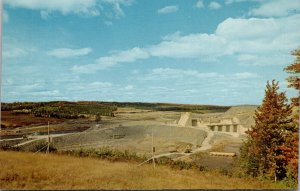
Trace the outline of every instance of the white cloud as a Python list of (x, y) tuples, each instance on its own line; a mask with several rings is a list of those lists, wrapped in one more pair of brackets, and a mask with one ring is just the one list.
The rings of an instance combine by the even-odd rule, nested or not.
[(214, 1), (212, 1), (209, 5), (208, 7), (211, 9), (216, 10), (222, 8), (221, 4), (218, 3)]
[(132, 85), (128, 85), (123, 88), (125, 90), (133, 90), (134, 88), (134, 86)]
[(60, 94), (59, 90), (51, 90), (47, 91), (43, 91), (33, 92), (28, 93), (29, 95), (41, 97), (39, 96), (45, 96), (50, 97), (55, 96), (59, 96)]
[(254, 66), (252, 65), (259, 66), (263, 66), (280, 65), (282, 66), (293, 62), (293, 57), (292, 57), (288, 54), (277, 54), (273, 53), (275, 54), (259, 55), (261, 54), (253, 55), (244, 55), (242, 54), (237, 56), (237, 59), (238, 63), (242, 63), (244, 65), (249, 65)]
[(177, 12), (179, 8), (178, 7), (178, 6), (173, 5), (171, 6), (167, 6), (158, 10), (157, 13), (162, 14), (167, 14)]
[(196, 70), (186, 69), (163, 68), (162, 68), (155, 68), (145, 75), (144, 80), (161, 80), (168, 79), (177, 80), (181, 81), (184, 80), (191, 81), (188, 79), (195, 79), (208, 80), (208, 79), (220, 81), (228, 80), (249, 79), (254, 78), (258, 78), (259, 76), (258, 74), (249, 72), (244, 72), (229, 74), (221, 74), (213, 72), (201, 72)]
[(259, 74), (247, 72), (244, 72), (240, 73), (235, 73), (234, 76), (236, 79), (247, 79), (260, 77), (257, 75)]
[(290, 52), (299, 46), (300, 32), (300, 14), (295, 15), (283, 18), (252, 18), (246, 19), (236, 18), (238, 19), (228, 18), (219, 24), (215, 32), (211, 34), (199, 33), (183, 35), (179, 32), (165, 36), (160, 43), (142, 48), (134, 48), (118, 52), (106, 57), (101, 57), (93, 64), (75, 66), (71, 69), (75, 72), (88, 73), (115, 66), (120, 63), (128, 63), (143, 59), (147, 59), (151, 57), (182, 58), (192, 58), (200, 60), (206, 63), (211, 62), (217, 62), (222, 59), (229, 56), (238, 64), (253, 65), (283, 65), (290, 62), (291, 58)]
[(202, 73), (198, 71), (194, 70), (175, 69), (169, 68), (156, 68), (152, 70), (151, 71), (151, 72), (145, 76), (144, 80), (153, 80), (172, 79), (184, 79), (188, 77), (199, 78), (214, 78), (220, 76), (216, 73)]
[(107, 88), (112, 86), (112, 84), (108, 82), (93, 82), (89, 84), (88, 83), (86, 87), (91, 88)]
[(42, 83), (33, 83), (31, 84), (27, 84), (17, 85), (16, 89), (23, 92), (28, 92), (35, 91), (39, 90), (44, 87), (44, 84)]
[(242, 39), (240, 38), (246, 39), (265, 38), (273, 38), (283, 29), (282, 26), (278, 25), (278, 20), (272, 19), (260, 19), (256, 18), (242, 19), (236, 18), (238, 19), (229, 18), (219, 24), (216, 30), (216, 34), (222, 36), (223, 36), (229, 39)]
[(47, 11), (41, 10), (43, 11), (40, 11), (41, 18), (45, 20), (47, 20), (50, 16), (49, 12)]
[[(282, 57), (286, 58), (285, 55), (289, 55), (292, 50), (298, 47), (300, 36), (300, 15), (288, 16), (290, 17), (276, 19), (272, 18), (266, 19), (260, 19), (256, 18), (244, 19), (236, 18), (238, 19), (228, 18), (219, 24), (214, 34), (197, 33), (186, 35), (181, 35), (177, 32), (164, 38), (162, 42), (156, 45), (151, 46), (147, 49), (151, 56), (161, 57), (182, 58), (197, 58), (201, 59), (210, 57), (217, 58), (228, 55), (235, 55), (239, 56), (241, 54), (255, 55), (252, 59), (262, 59), (266, 61), (265, 57)], [(239, 61), (242, 61), (241, 57)]]
[(49, 1), (33, 0), (4, 0), (4, 3), (12, 7), (19, 7), (34, 10), (42, 10), (49, 13), (54, 11), (58, 11), (65, 15), (72, 13), (77, 14), (81, 14), (85, 15), (94, 16), (101, 14), (100, 13), (97, 7), (97, 1), (95, 0), (53, 0)]
[(258, 54), (279, 53), (289, 53), (298, 46), (300, 37), (299, 31), (300, 19), (300, 15), (296, 15), (285, 18), (273, 19), (274, 18), (264, 19), (251, 18), (249, 19), (235, 19), (229, 18), (224, 21), (218, 26), (216, 31), (216, 35), (221, 36), (227, 39), (229, 43), (227, 48), (229, 48), (233, 51), (237, 53), (254, 53)]
[(179, 35), (175, 35), (173, 39), (169, 38), (158, 44), (150, 47), (148, 49), (151, 55), (157, 57), (162, 57), (183, 58), (201, 58), (201, 56), (217, 56), (230, 53), (226, 50), (227, 43), (225, 38), (213, 34), (197, 33), (195, 34), (191, 34), (184, 36)]
[(38, 52), (38, 48), (33, 45), (29, 43), (25, 43), (21, 41), (20, 40), (9, 36), (10, 35), (6, 35), (1, 38), (3, 38), (2, 49), (2, 55), (4, 59), (19, 59), (21, 60), (25, 58), (23, 57), (27, 57), (32, 56), (32, 53), (36, 53), (35, 54)]
[(7, 12), (7, 11), (4, 10), (3, 13), (3, 19), (4, 23), (7, 23), (9, 20), (9, 16)]
[(66, 48), (58, 48), (60, 49), (55, 49), (47, 52), (47, 55), (52, 56), (59, 58), (71, 58), (73, 57), (84, 56), (92, 52), (92, 49), (90, 48), (73, 49)]
[(92, 73), (98, 71), (96, 70), (101, 70), (109, 68), (114, 66), (120, 63), (124, 63), (133, 62), (140, 59), (145, 59), (149, 58), (149, 54), (144, 50), (140, 48), (136, 47), (133, 48), (129, 50), (117, 52), (111, 55), (112, 56), (102, 57), (98, 58), (94, 64), (90, 64), (78, 66), (74, 66), (72, 69), (73, 72), (82, 73)]
[(104, 2), (112, 4), (116, 4), (128, 6), (132, 5), (134, 2), (134, 0), (102, 0), (102, 2)]
[(124, 6), (129, 6), (133, 4), (134, 0), (102, 0), (103, 3), (106, 3), (111, 5), (115, 14), (115, 18), (120, 18), (125, 16), (125, 14), (122, 8), (121, 9), (122, 4)]
[(27, 56), (28, 56), (32, 53), (34, 53), (37, 51), (36, 47), (30, 45), (25, 43), (25, 44), (21, 42), (17, 39), (9, 37), (10, 36), (3, 36), (2, 55), (4, 59), (22, 59)]
[(300, 11), (300, 4), (299, 0), (271, 0), (264, 2), (257, 8), (250, 10), (249, 14), (255, 16), (275, 17), (277, 17), (286, 16)]
[(26, 56), (28, 53), (27, 51), (21, 48), (15, 47), (11, 47), (13, 48), (3, 49), (3, 52), (2, 53), (4, 58), (10, 59), (22, 57)]
[(261, 2), (265, 0), (226, 0), (225, 3), (226, 4), (238, 3), (245, 2), (249, 1), (249, 2), (253, 1), (256, 2), (254, 1)]
[(116, 18), (123, 17), (125, 15), (121, 7), (122, 6), (130, 6), (133, 2), (133, 0), (4, 0), (4, 3), (9, 6), (15, 8), (23, 8), (27, 9), (40, 11), (41, 17), (44, 19), (48, 19), (51, 13), (55, 12), (59, 12), (63, 15), (74, 14), (91, 17), (100, 15), (100, 10), (104, 11), (103, 10), (103, 4), (107, 4), (111, 6)]
[(204, 4), (202, 0), (199, 0), (196, 4), (195, 6), (200, 9), (203, 8), (204, 8)]
[(102, 89), (109, 88), (111, 88), (113, 84), (109, 82), (105, 82), (98, 81), (94, 82), (84, 83), (76, 83), (76, 85), (75, 86), (71, 86), (67, 87), (67, 90), (70, 91), (80, 91), (84, 90), (89, 92), (92, 91), (98, 91)]

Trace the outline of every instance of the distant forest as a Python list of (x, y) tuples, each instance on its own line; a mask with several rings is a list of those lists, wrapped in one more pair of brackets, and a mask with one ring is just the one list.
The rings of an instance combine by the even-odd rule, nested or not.
[(186, 112), (203, 113), (220, 112), (224, 112), (228, 110), (231, 106), (224, 106), (202, 105), (179, 104), (159, 103), (153, 103), (131, 102), (107, 102), (85, 101), (74, 102), (60, 101), (53, 101), (49, 102), (24, 102), (2, 103), (1, 106), (1, 111), (14, 111), (17, 113), (28, 113), (33, 114), (38, 117), (43, 117), (68, 118), (80, 118), (85, 116), (83, 115), (109, 116), (114, 116), (114, 111), (116, 111), (118, 107), (122, 108), (129, 107), (137, 109), (141, 109), (157, 111), (169, 111)]

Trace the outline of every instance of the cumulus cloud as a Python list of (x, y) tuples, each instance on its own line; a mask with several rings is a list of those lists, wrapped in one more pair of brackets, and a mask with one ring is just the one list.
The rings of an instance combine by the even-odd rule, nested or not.
[(74, 72), (81, 73), (92, 73), (97, 71), (98, 70), (106, 69), (112, 67), (113, 67), (118, 64), (121, 63), (133, 62), (140, 59), (145, 59), (149, 58), (149, 54), (143, 49), (136, 47), (133, 48), (129, 50), (117, 52), (116, 53), (111, 55), (112, 56), (102, 57), (98, 58), (95, 63), (91, 64), (84, 65), (78, 66), (77, 65), (72, 68), (73, 73)]
[(71, 70), (83, 73), (88, 73), (114, 66), (120, 63), (127, 63), (152, 57), (179, 58), (189, 58), (198, 59), (207, 62), (216, 62), (229, 55), (237, 64), (254, 65), (283, 65), (291, 61), (290, 52), (299, 46), (300, 32), (299, 33), (300, 19), (300, 14), (295, 15), (282, 18), (229, 18), (219, 24), (214, 33), (210, 34), (204, 33), (198, 33), (183, 35), (179, 32), (165, 36), (160, 43), (141, 48), (136, 47), (131, 49), (118, 52), (106, 57), (101, 57), (94, 64), (75, 66)]
[(262, 38), (272, 38), (280, 33), (280, 30), (285, 29), (281, 27), (283, 26), (277, 25), (279, 20), (271, 19), (265, 19), (251, 18), (247, 19), (233, 18), (229, 18), (219, 24), (216, 30), (216, 34), (231, 39), (242, 39), (240, 38), (249, 39), (254, 39), (259, 37)]
[(62, 15), (75, 14), (83, 16), (87, 16), (92, 17), (100, 15), (100, 10), (102, 10), (102, 5), (105, 4), (111, 5), (117, 19), (125, 15), (121, 7), (122, 6), (130, 6), (134, 0), (62, 0), (53, 0), (49, 1), (33, 0), (4, 0), (5, 4), (13, 8), (23, 8), (27, 9), (40, 11), (41, 17), (44, 19), (48, 19), (51, 13), (56, 12), (60, 12)]
[(47, 55), (52, 56), (59, 58), (69, 58), (81, 56), (84, 56), (92, 52), (92, 49), (90, 48), (73, 49), (66, 48), (59, 48), (47, 52)]
[(179, 8), (178, 7), (178, 6), (173, 5), (171, 6), (167, 6), (162, 8), (157, 11), (157, 13), (162, 14), (167, 14), (177, 12)]
[(217, 28), (215, 34), (222, 37), (227, 39), (229, 43), (229, 47), (236, 53), (264, 53), (262, 54), (284, 52), (288, 53), (297, 47), (300, 37), (299, 30), (298, 26), (300, 25), (300, 15), (296, 15), (288, 17), (276, 19), (272, 18), (264, 19), (253, 18), (247, 19), (235, 19), (229, 18), (222, 22)]
[(82, 14), (86, 15), (95, 16), (100, 14), (99, 10), (97, 8), (97, 1), (95, 0), (63, 0), (65, 1), (57, 0), (46, 1), (34, 0), (4, 0), (4, 3), (10, 6), (11, 7), (17, 7), (29, 9), (34, 10), (42, 10), (47, 12), (58, 11), (65, 15), (72, 13), (78, 14)]
[(300, 4), (299, 0), (271, 0), (269, 1), (263, 2), (263, 3), (259, 5), (260, 6), (251, 10), (250, 10), (249, 14), (255, 16), (273, 17), (277, 17), (286, 16), (300, 11)]
[(217, 2), (213, 1), (209, 4), (208, 8), (209, 7), (211, 9), (216, 10), (222, 8), (222, 5)]
[(300, 27), (300, 15), (295, 15), (286, 18), (274, 19), (275, 18), (263, 19), (254, 18), (246, 19), (238, 19), (229, 18), (220, 23), (214, 34), (199, 33), (184, 35), (182, 35), (178, 32), (173, 35), (169, 35), (159, 44), (148, 47), (149, 55), (157, 57), (184, 58), (195, 58), (202, 59), (213, 58), (217, 59), (224, 56), (232, 56), (242, 62), (247, 60), (239, 55), (252, 55), (251, 60), (256, 65), (273, 64), (278, 63), (285, 64), (289, 57), (290, 51), (298, 47), (300, 36), (298, 25)]
[(195, 34), (191, 34), (183, 36), (179, 35), (180, 36), (175, 35), (173, 39), (169, 38), (156, 45), (150, 46), (148, 49), (152, 56), (159, 57), (185, 58), (199, 58), (202, 56), (217, 56), (221, 54), (230, 54), (226, 48), (227, 42), (225, 38), (213, 34), (199, 33)]
[(202, 0), (201, 0), (197, 1), (197, 2), (195, 6), (200, 9), (203, 8), (204, 8), (204, 4)]

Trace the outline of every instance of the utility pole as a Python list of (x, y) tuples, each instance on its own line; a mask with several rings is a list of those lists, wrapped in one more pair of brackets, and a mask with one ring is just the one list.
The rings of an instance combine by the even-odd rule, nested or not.
[[(152, 159), (153, 166), (155, 169), (155, 153), (154, 140), (154, 136), (153, 125), (152, 127), (152, 157), (143, 162), (138, 165), (139, 166), (140, 166), (146, 163)], [(147, 125), (147, 129), (149, 126), (150, 125)]]
[(155, 153), (154, 141), (154, 137), (153, 126), (152, 124), (152, 159), (154, 169), (155, 167), (155, 157), (154, 159), (155, 155), (154, 153)]
[(50, 145), (50, 132), (49, 119), (48, 122), (48, 138), (47, 145), (47, 149), (46, 153), (49, 153)]

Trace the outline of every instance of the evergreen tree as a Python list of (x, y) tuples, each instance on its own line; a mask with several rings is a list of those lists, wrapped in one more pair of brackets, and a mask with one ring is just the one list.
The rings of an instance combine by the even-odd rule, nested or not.
[(300, 80), (300, 76), (299, 78), (300, 70), (300, 48), (299, 48), (292, 52), (292, 55), (296, 56), (294, 63), (287, 66), (284, 70), (290, 74), (292, 75), (287, 78), (287, 80), (289, 83), (288, 87), (292, 87), (298, 91), (298, 96), (291, 99), (293, 104), (294, 112), (293, 119), (295, 126), (295, 130), (287, 136), (285, 144), (281, 146), (281, 148), (284, 152), (281, 157), (285, 160), (288, 165), (287, 166), (288, 176), (289, 176), (295, 180), (298, 180), (298, 163), (299, 151), (298, 147), (299, 143), (299, 102)]
[(279, 87), (277, 82), (274, 79), (271, 84), (268, 82), (266, 87), (264, 100), (262, 104), (255, 112), (255, 125), (247, 132), (248, 136), (248, 140), (243, 144), (241, 151), (241, 159), (243, 167), (246, 169), (247, 173), (253, 176), (263, 176), (271, 178), (275, 180), (284, 178), (286, 175), (286, 160), (282, 157), (284, 153), (281, 147), (286, 144), (286, 137), (291, 133), (295, 131), (295, 129), (290, 116), (292, 111), (291, 106), (287, 103), (287, 99), (284, 92), (278, 92)]
[[(300, 75), (299, 77), (300, 71), (300, 48), (292, 52), (292, 56), (293, 54), (296, 58), (293, 64), (291, 64), (284, 69), (287, 73), (291, 74), (292, 75), (288, 77), (287, 80), (289, 83), (288, 87), (291, 87), (295, 89), (299, 92), (300, 90)], [(299, 106), (299, 96), (296, 97), (292, 99), (294, 105)]]

